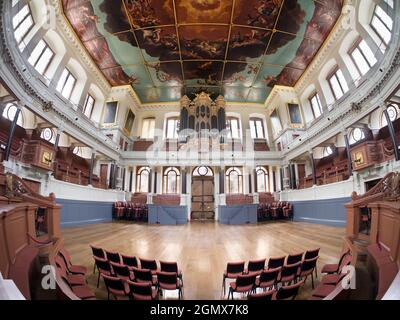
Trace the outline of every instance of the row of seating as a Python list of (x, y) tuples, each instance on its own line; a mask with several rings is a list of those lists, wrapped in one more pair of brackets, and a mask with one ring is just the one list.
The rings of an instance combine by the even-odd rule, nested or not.
[(335, 290), (338, 285), (341, 285), (341, 283), (344, 278), (348, 273), (344, 270), (345, 267), (350, 265), (352, 261), (352, 255), (350, 249), (342, 254), (337, 264), (328, 264), (324, 265), (321, 271), (322, 274), (326, 274), (322, 278), (318, 287), (316, 288), (311, 297), (310, 300), (321, 300), (327, 297)]
[(291, 288), (292, 283), (296, 284), (299, 281), (304, 283), (310, 275), (311, 276), (313, 289), (314, 287), (314, 272), (317, 277), (317, 263), (319, 256), (319, 248), (303, 252), (280, 257), (271, 257), (266, 264), (266, 259), (254, 260), (249, 261), (245, 269), (245, 261), (235, 262), (229, 262), (223, 276), (222, 288), (224, 296), (226, 292), (226, 279), (230, 279), (235, 281), (230, 283), (228, 297), (233, 296), (235, 292), (251, 294), (256, 292), (257, 288), (271, 293), (270, 297), (274, 296), (270, 290), (279, 290), (274, 295), (278, 294), (278, 298), (287, 295), (282, 293), (281, 288), (285, 287), (283, 291), (291, 289), (290, 292), (296, 292), (296, 289)]
[(59, 251), (56, 257), (55, 256), (56, 272), (57, 276), (61, 278), (65, 283), (78, 298), (85, 300), (92, 300), (96, 299), (94, 294), (87, 284), (85, 276), (87, 271), (86, 267), (78, 265), (72, 265), (71, 258), (67, 250), (62, 246)]
[(262, 221), (282, 219), (286, 219), (293, 220), (293, 206), (291, 203), (287, 202), (274, 202), (270, 203), (259, 203), (258, 207), (257, 214), (258, 221)]
[(99, 247), (91, 246), (92, 251), (95, 262), (93, 272), (98, 269), (98, 278), (97, 287), (99, 286), (100, 276), (102, 276), (108, 292), (108, 299), (111, 293), (115, 299), (127, 298), (135, 300), (156, 300), (166, 290), (178, 291), (178, 296), (180, 300), (183, 295), (183, 276), (181, 270), (179, 270), (177, 262), (172, 262), (160, 261), (158, 266), (157, 261), (152, 259), (137, 258), (134, 256), (129, 256), (105, 250)]
[(143, 221), (148, 221), (148, 208), (147, 204), (141, 203), (136, 203), (128, 201), (116, 201), (113, 206), (113, 218), (117, 220)]

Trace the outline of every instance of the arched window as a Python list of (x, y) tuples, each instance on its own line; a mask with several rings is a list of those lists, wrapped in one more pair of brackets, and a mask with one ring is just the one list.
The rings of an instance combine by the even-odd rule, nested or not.
[(365, 134), (363, 130), (359, 128), (355, 128), (351, 130), (349, 138), (349, 144), (351, 145), (356, 143), (364, 139), (365, 139)]
[(201, 167), (196, 167), (193, 171), (193, 176), (213, 176), (213, 172), (211, 168), (204, 166), (199, 166)]
[(228, 194), (243, 193), (243, 177), (242, 173), (240, 169), (236, 167), (232, 167), (226, 170), (226, 180), (227, 192)]
[(81, 147), (74, 147), (73, 151), (73, 155), (74, 154), (80, 157), (83, 157), (83, 151)]
[[(3, 117), (13, 122), (17, 112), (17, 106), (13, 103), (8, 103), (5, 107), (2, 114)], [(23, 126), (23, 119), (22, 112), (20, 112), (17, 122), (17, 123), (19, 126)]]
[(49, 142), (54, 144), (55, 143), (56, 135), (55, 130), (51, 128), (45, 128), (41, 131), (41, 135), (40, 137), (45, 140)]
[(264, 192), (269, 192), (269, 177), (268, 168), (262, 167), (258, 167), (256, 168), (257, 186), (257, 192), (261, 192), (266, 193)]
[(323, 157), (327, 157), (333, 154), (333, 148), (330, 146), (326, 147), (325, 147), (323, 151)]
[(169, 167), (164, 170), (163, 181), (163, 193), (170, 194), (178, 194), (180, 182), (180, 173), (178, 169), (174, 167)]
[[(399, 108), (397, 104), (391, 104), (387, 107), (387, 111), (389, 115), (390, 120), (393, 122), (393, 121), (397, 120), (399, 113)], [(388, 125), (386, 117), (384, 113), (382, 113), (381, 118), (381, 127), (384, 127)]]
[(150, 168), (148, 167), (142, 167), (138, 169), (137, 174), (136, 188), (137, 192), (143, 192), (147, 193), (149, 190), (149, 184)]

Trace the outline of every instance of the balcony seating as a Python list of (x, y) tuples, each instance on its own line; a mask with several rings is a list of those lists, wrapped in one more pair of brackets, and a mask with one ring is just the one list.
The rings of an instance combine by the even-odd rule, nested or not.
[(292, 203), (286, 202), (276, 202), (274, 201), (270, 203), (261, 202), (260, 199), (257, 210), (257, 217), (259, 222), (262, 221), (275, 220), (280, 219), (293, 220), (293, 216), (294, 212)]

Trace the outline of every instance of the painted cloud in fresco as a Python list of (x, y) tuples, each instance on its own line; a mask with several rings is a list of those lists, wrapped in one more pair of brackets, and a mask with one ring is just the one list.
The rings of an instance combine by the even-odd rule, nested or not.
[(301, 76), (329, 34), (340, 14), (342, 5), (341, 0), (235, 0), (174, 0), (130, 0), (63, 0), (64, 13), (91, 56), (112, 86), (131, 84), (143, 102), (169, 101), (179, 99), (180, 95), (200, 90), (207, 90), (213, 93), (225, 95), (228, 100), (258, 102), (263, 103), (274, 85), (284, 85), (293, 86)]

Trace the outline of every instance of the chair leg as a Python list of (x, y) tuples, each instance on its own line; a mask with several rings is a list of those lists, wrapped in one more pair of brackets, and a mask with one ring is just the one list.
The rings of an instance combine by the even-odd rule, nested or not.
[(93, 274), (95, 274), (96, 264), (94, 264), (93, 270)]
[(98, 274), (97, 289), (99, 287), (100, 277), (100, 270), (98, 273)]
[(318, 278), (317, 265), (316, 267), (315, 265), (315, 274), (317, 280)]
[(312, 285), (312, 289), (314, 289), (314, 278), (313, 273), (311, 273)]
[(226, 284), (225, 286), (226, 282), (226, 279), (224, 275), (223, 278), (222, 285), (223, 293), (224, 297), (226, 293)]

